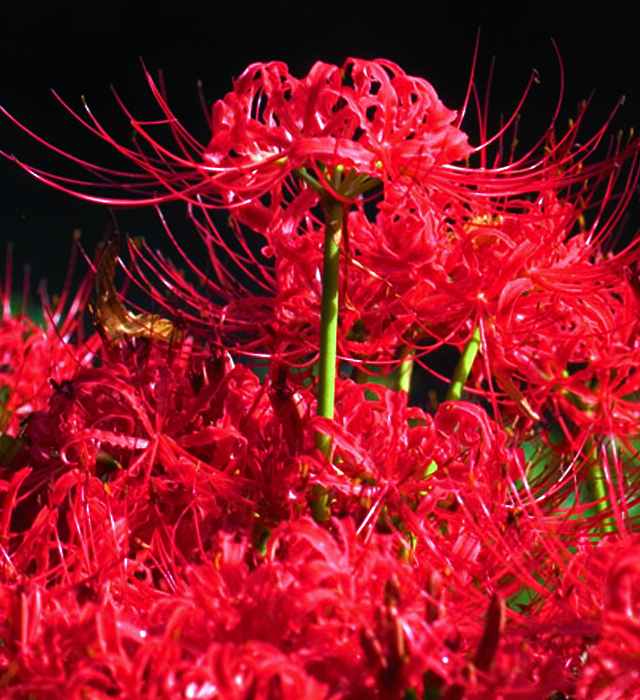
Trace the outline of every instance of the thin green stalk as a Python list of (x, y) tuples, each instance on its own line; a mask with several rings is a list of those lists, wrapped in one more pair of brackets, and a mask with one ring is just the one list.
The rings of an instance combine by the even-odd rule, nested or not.
[(403, 346), (400, 352), (400, 356), (401, 362), (397, 369), (396, 378), (396, 389), (399, 391), (405, 391), (408, 396), (410, 390), (412, 373), (414, 362), (413, 358), (414, 352), (413, 348)]
[[(606, 482), (606, 477), (604, 471), (606, 467), (598, 458), (597, 452), (593, 450), (593, 439), (589, 438), (585, 446), (585, 453), (589, 455), (589, 460), (592, 462), (587, 474), (587, 489), (595, 512), (599, 515), (606, 513), (610, 506), (610, 498)], [(605, 517), (597, 530), (604, 533), (615, 532), (617, 529), (614, 518), (610, 517)], [(611, 449), (616, 449), (613, 445)]]
[[(607, 488), (602, 464), (593, 464), (589, 470), (587, 478), (587, 483), (594, 510), (600, 515), (606, 512), (609, 507), (609, 494)], [(611, 532), (615, 530), (615, 526), (612, 527), (612, 521), (609, 517), (603, 520), (601, 528), (603, 532)]]
[[(586, 442), (583, 451), (591, 463), (586, 476), (588, 496), (592, 502), (594, 511), (600, 516), (610, 508), (610, 497), (606, 483), (606, 477), (604, 471), (606, 467), (600, 459), (595, 448), (593, 438), (589, 437)], [(593, 411), (579, 396), (570, 391), (564, 390), (563, 393), (570, 402), (585, 414), (591, 415)], [(603, 533), (616, 531), (615, 518), (605, 517), (599, 529)], [(591, 384), (588, 388), (595, 390), (598, 385)], [(566, 369), (562, 376), (569, 377), (569, 373)], [(610, 448), (615, 450), (615, 443)]]
[[(337, 353), (338, 314), (339, 308), (339, 279), (340, 245), (342, 235), (343, 203), (333, 199), (327, 199), (324, 205), (325, 215), (325, 229), (320, 338), (320, 350), (318, 372), (318, 415), (327, 418), (333, 418), (334, 412)], [(320, 432), (316, 436), (316, 446), (328, 455), (330, 450), (331, 438)]]
[(480, 345), (480, 328), (477, 326), (464, 349), (456, 367), (446, 395), (446, 401), (455, 401), (460, 400), (465, 385), (468, 378), (474, 361), (477, 355)]
[[(346, 203), (330, 196), (321, 181), (317, 179), (304, 168), (295, 171), (295, 175), (320, 195), (324, 210), (325, 222), (324, 255), (322, 281), (322, 295), (320, 329), (320, 350), (318, 364), (317, 414), (321, 417), (332, 419), (334, 415), (335, 387), (337, 364), (337, 343), (339, 308), (339, 271), (341, 242), (344, 232), (342, 227)], [(377, 180), (351, 172), (344, 173), (344, 168), (338, 166), (334, 170), (330, 189), (350, 201), (378, 184)], [(310, 505), (314, 518), (319, 522), (326, 520), (330, 515), (327, 492), (318, 485), (310, 495)], [(331, 437), (319, 431), (315, 436), (316, 446), (331, 460)]]

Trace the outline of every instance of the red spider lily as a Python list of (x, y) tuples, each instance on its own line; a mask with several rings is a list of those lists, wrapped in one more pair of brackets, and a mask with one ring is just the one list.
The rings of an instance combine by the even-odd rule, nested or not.
[[(289, 235), (288, 252), (292, 252), (293, 237), (298, 237), (297, 221), (319, 203), (319, 195), (292, 174), (301, 170), (313, 174), (320, 188), (348, 201), (368, 187), (362, 179), (404, 177), (440, 167), (469, 153), (465, 135), (453, 124), (456, 114), (444, 107), (427, 81), (407, 76), (391, 62), (350, 59), (340, 68), (318, 62), (303, 81), (293, 78), (282, 63), (257, 64), (248, 68), (226, 98), (214, 104), (212, 123), (213, 140), (198, 158), (192, 155), (193, 172), (180, 174), (195, 143), (172, 117), (163, 94), (149, 81), (182, 152), (174, 157), (151, 138), (144, 125), (132, 121), (155, 155), (148, 157), (116, 144), (92, 117), (85, 124), (169, 187), (170, 194), (144, 201), (148, 203), (182, 197), (199, 208), (206, 202), (232, 206), (237, 223), (256, 222), (259, 215), (271, 233), (264, 229), (270, 255), (276, 254), (275, 276), (265, 270), (265, 259), (258, 260), (237, 231), (242, 250), (238, 252), (216, 232), (205, 211), (203, 223), (194, 220), (204, 239), (218, 279), (212, 282), (200, 272), (196, 272), (205, 285), (204, 294), (197, 294), (166, 263), (154, 259), (152, 266), (179, 305), (186, 303), (185, 317), (190, 323), (222, 321), (225, 333), (259, 328), (269, 321), (256, 318), (256, 298), (250, 297), (252, 320), (247, 321), (242, 297), (218, 260), (220, 253), (228, 255), (240, 271), (257, 281), (269, 296), (282, 292), (285, 306), (276, 310), (276, 330), (295, 337), (297, 329), (287, 330), (290, 314), (285, 305), (296, 305), (290, 261), (281, 259), (282, 234)], [(315, 266), (323, 246), (311, 245), (307, 271), (311, 280), (317, 277)], [(343, 168), (347, 174), (340, 192), (335, 192), (331, 173)], [(301, 191), (291, 202), (286, 201), (291, 187)], [(71, 192), (75, 185), (60, 180), (57, 185)], [(186, 182), (192, 175), (202, 181), (194, 187)], [(317, 293), (310, 293), (307, 301), (314, 304)], [(268, 207), (258, 199), (268, 193)], [(274, 306), (269, 298), (265, 300), (266, 311)], [(81, 160), (83, 166), (95, 169)]]
[(597, 633), (589, 637), (582, 656), (587, 660), (587, 665), (579, 681), (576, 697), (581, 699), (616, 700), (636, 696), (638, 687), (637, 667), (633, 660), (637, 657), (638, 631), (637, 586), (638, 568), (637, 564), (638, 552), (637, 538), (633, 537), (623, 541), (605, 540), (592, 550), (581, 553), (586, 567), (592, 572), (597, 582), (587, 603), (591, 614), (598, 617)]
[[(212, 124), (213, 137), (204, 157), (214, 168), (229, 171), (233, 199), (248, 200), (262, 193), (255, 181), (264, 178), (263, 192), (273, 192), (274, 182), (283, 180), (283, 173), (320, 164), (331, 168), (340, 167), (376, 178), (395, 177), (403, 172), (419, 167), (423, 173), (435, 166), (452, 162), (468, 154), (466, 135), (453, 125), (456, 114), (443, 106), (431, 85), (421, 79), (409, 77), (397, 65), (385, 60), (369, 61), (348, 58), (342, 68), (317, 62), (303, 81), (294, 80), (283, 63), (255, 64), (249, 67), (235, 83), (233, 92), (214, 106)], [(317, 176), (324, 182), (327, 173), (320, 169)]]
[[(203, 457), (193, 460), (198, 441), (179, 451), (176, 446), (208, 414), (213, 428), (227, 427), (247, 447), (225, 451), (226, 470), (242, 489), (246, 508), (273, 501), (269, 487), (244, 466), (255, 444), (267, 466), (279, 442), (270, 436), (267, 395), (245, 371), (209, 368), (207, 383), (187, 369), (191, 391), (174, 376), (170, 393), (151, 359), (125, 372), (113, 347), (105, 367), (120, 374), (83, 370), (74, 381), (74, 393), (57, 398), (52, 423), (64, 426), (56, 442), (72, 467), (52, 483), (47, 505), (10, 551), (10, 578), (18, 581), (28, 569), (32, 580), (29, 589), (5, 588), (0, 603), (12, 611), (0, 628), (7, 643), (0, 682), (9, 693), (53, 690), (128, 698), (216, 693), (226, 698), (252, 686), (259, 697), (370, 697), (373, 692), (399, 698), (410, 686), (419, 694), (440, 684), (452, 697), (462, 689), (469, 698), (490, 698), (498, 692), (573, 691), (576, 679), (561, 659), (579, 655), (583, 636), (593, 634), (598, 626), (580, 618), (587, 606), (573, 604), (598, 590), (577, 560), (571, 570), (568, 545), (584, 527), (556, 509), (539, 506), (505, 486), (524, 475), (524, 467), (481, 408), (466, 404), (445, 404), (433, 420), (416, 409), (411, 411), (389, 390), (377, 389), (379, 402), (362, 402), (363, 388), (349, 383), (342, 388), (334, 430), (341, 462), (325, 465), (333, 473), (312, 477), (342, 490), (344, 515), (323, 526), (294, 514), (274, 529), (263, 556), (256, 551), (252, 522), (236, 508), (224, 515), (219, 510), (235, 500), (233, 485), (223, 483)], [(510, 610), (506, 624), (484, 623), (476, 612), (489, 609), (489, 596), (497, 590), (510, 599), (527, 586), (539, 610), (536, 618)], [(380, 520), (365, 539), (358, 536), (372, 476), (380, 494), (392, 484), (385, 506), (403, 520)], [(114, 472), (91, 477), (92, 461), (78, 461), (96, 447), (115, 452), (120, 464)], [(176, 423), (167, 423), (157, 404), (164, 397)], [(358, 521), (348, 514), (349, 500), (359, 501)], [(306, 452), (311, 450), (313, 430), (306, 420)], [(158, 442), (155, 452), (144, 446), (145, 432)], [(220, 445), (207, 450), (210, 462), (218, 460)], [(447, 585), (438, 587), (433, 572), (443, 572)], [(64, 427), (71, 419), (82, 440)], [(301, 455), (315, 470), (324, 464)], [(408, 428), (409, 417), (425, 424)], [(551, 649), (548, 637), (563, 640)], [(127, 435), (141, 441), (136, 451)], [(424, 476), (433, 461), (437, 471)], [(357, 425), (367, 440), (358, 441)]]
[[(240, 365), (231, 370), (212, 357), (203, 357), (186, 343), (174, 349), (172, 358), (154, 341), (142, 342), (131, 351), (124, 345), (103, 367), (83, 369), (67, 382), (68, 391), (54, 394), (49, 411), (35, 415), (24, 436), (35, 445), (30, 454), (48, 473), (62, 469), (78, 469), (92, 473), (111, 484), (110, 488), (126, 488), (130, 478), (141, 479), (143, 486), (159, 493), (160, 503), (169, 504), (161, 495), (166, 487), (173, 491), (174, 512), (161, 515), (166, 526), (185, 517), (181, 504), (195, 513), (204, 509), (210, 517), (222, 517), (219, 504), (241, 504), (247, 518), (252, 517), (254, 495), (261, 504), (259, 511), (267, 521), (289, 514), (300, 487), (300, 472), (294, 458), (307, 437), (299, 416), (309, 409), (301, 396), (294, 399), (262, 386), (254, 373)], [(265, 445), (279, 445), (279, 449), (265, 450)], [(151, 517), (148, 511), (141, 518)]]
[[(110, 173), (118, 179), (117, 189), (124, 187), (135, 194), (131, 200), (108, 199), (113, 203), (155, 203), (179, 198), (200, 204), (198, 196), (211, 197), (214, 204), (251, 201), (263, 194), (273, 193), (294, 170), (322, 163), (331, 168), (340, 166), (376, 178), (398, 173), (407, 168), (428, 169), (463, 158), (469, 151), (465, 135), (453, 124), (456, 114), (443, 106), (431, 85), (423, 79), (408, 76), (391, 61), (348, 59), (342, 67), (317, 62), (303, 81), (294, 78), (283, 63), (252, 64), (235, 82), (233, 91), (214, 105), (211, 123), (213, 139), (204, 149), (181, 126), (169, 108), (164, 96), (147, 73), (149, 84), (178, 146), (178, 152), (172, 154), (151, 135), (147, 124), (138, 121), (124, 108), (141, 141), (151, 147), (151, 157), (117, 143), (88, 111), (89, 119), (74, 115), (88, 128), (113, 145), (125, 156), (149, 173), (151, 180), (122, 185), (121, 173)], [(78, 194), (78, 183), (27, 168), (34, 174), (53, 185)], [(138, 196), (150, 182), (155, 190), (160, 182), (167, 187), (168, 194), (145, 198)], [(73, 157), (80, 165), (108, 177), (109, 171)], [(106, 203), (107, 199), (87, 194), (87, 199)], [(324, 181), (327, 173), (319, 171), (320, 180)]]
[(572, 450), (584, 435), (615, 435), (624, 441), (636, 433), (638, 416), (634, 393), (637, 389), (636, 314), (633, 297), (622, 276), (619, 261), (614, 258), (604, 259), (591, 253), (579, 238), (564, 248), (566, 252), (545, 269), (536, 268), (507, 286), (484, 327), (487, 348), (495, 374), (505, 373), (521, 382), (530, 403), (540, 411), (563, 417), (565, 435)]
[(341, 507), (348, 510), (368, 508), (359, 530), (369, 532), (381, 516), (383, 520), (393, 513), (402, 521), (406, 515), (411, 522), (406, 523), (411, 529), (414, 518), (405, 506), (410, 505), (424, 513), (438, 501), (451, 497), (462, 498), (464, 493), (477, 502), (503, 502), (505, 487), (503, 474), (517, 474), (516, 464), (522, 461), (522, 454), (506, 446), (506, 437), (493, 425), (483, 410), (470, 404), (443, 404), (433, 419), (419, 408), (408, 408), (402, 394), (380, 386), (359, 385), (347, 381), (338, 383), (336, 417), (333, 422), (317, 420), (332, 437), (337, 461), (323, 472), (322, 483), (341, 495), (336, 498), (351, 500), (355, 505), (342, 503)]
[[(597, 266), (597, 246), (614, 227), (638, 177), (633, 161), (620, 203), (607, 193), (601, 203), (594, 201), (599, 184), (609, 194), (619, 173), (616, 167), (618, 159), (633, 158), (635, 146), (590, 169), (595, 182), (593, 190), (570, 192), (571, 183), (579, 181), (584, 150), (574, 159), (562, 160), (556, 151), (527, 165), (532, 177), (525, 178), (518, 162), (494, 171), (471, 170), (451, 172), (450, 184), (429, 182), (425, 186), (388, 184), (378, 204), (379, 213), (372, 222), (358, 201), (349, 216), (341, 285), (342, 306), (339, 336), (340, 355), (351, 359), (376, 357), (378, 362), (392, 362), (399, 346), (426, 338), (459, 344), (481, 320), (502, 332), (494, 317), (509, 312), (509, 323), (516, 319), (514, 301), (544, 290), (549, 296), (572, 284), (573, 292), (582, 296), (612, 283), (616, 261)], [(159, 273), (166, 288), (180, 290), (180, 297), (194, 309), (208, 308), (207, 319), (224, 317), (230, 328), (246, 304), (263, 307), (262, 325), (268, 325), (275, 337), (300, 341), (309, 350), (316, 348), (321, 289), (322, 225), (313, 214), (318, 195), (304, 187), (296, 192), (288, 205), (279, 202), (267, 210), (259, 202), (235, 209), (236, 232), (242, 235), (242, 222), (265, 236), (268, 244), (264, 251), (273, 261), (273, 273), (265, 271), (267, 260), (248, 259), (268, 294), (261, 304), (240, 298), (232, 288), (223, 293), (237, 298), (221, 313), (204, 296), (165, 266)], [(197, 225), (213, 256), (227, 245), (206, 217)], [(588, 208), (598, 208), (592, 224), (586, 231), (582, 222)], [(620, 256), (620, 264), (638, 256), (633, 248)], [(575, 126), (567, 137), (566, 149), (576, 137)], [(191, 316), (189, 321), (203, 326), (207, 320)], [(553, 177), (546, 174), (557, 158)], [(540, 313), (548, 313), (549, 304), (543, 303)], [(167, 305), (158, 293), (153, 301)]]
[[(99, 346), (99, 338), (95, 335), (85, 338), (84, 324), (87, 302), (91, 291), (92, 275), (85, 277), (74, 297), (71, 297), (71, 282), (77, 251), (74, 247), (68, 273), (63, 292), (53, 308), (48, 298), (45, 287), (41, 285), (41, 294), (44, 325), (38, 325), (25, 313), (28, 299), (28, 277), (26, 278), (22, 312), (13, 314), (10, 307), (12, 262), (11, 248), (8, 252), (4, 283), (0, 285), (1, 293), (2, 316), (0, 325), (0, 432), (15, 437), (20, 433), (20, 423), (33, 412), (44, 408), (55, 386), (76, 369), (90, 363)], [(0, 447), (0, 464), (3, 456)]]

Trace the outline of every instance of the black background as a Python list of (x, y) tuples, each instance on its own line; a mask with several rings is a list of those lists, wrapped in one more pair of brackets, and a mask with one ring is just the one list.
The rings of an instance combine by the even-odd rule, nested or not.
[[(565, 82), (559, 126), (575, 113), (578, 101), (592, 96), (588, 124), (593, 130), (604, 122), (624, 94), (627, 100), (612, 122), (612, 132), (640, 124), (640, 52), (638, 48), (640, 5), (632, 2), (583, 3), (573, 2), (406, 2), (373, 3), (325, 0), (310, 2), (249, 2), (224, 0), (168, 2), (65, 2), (3, 2), (0, 11), (0, 104), (42, 137), (85, 158), (109, 165), (112, 153), (80, 128), (49, 92), (54, 88), (73, 108), (80, 108), (83, 94), (97, 117), (126, 143), (130, 134), (110, 91), (111, 84), (134, 113), (144, 119), (156, 115), (140, 63), (140, 57), (153, 75), (162, 68), (172, 109), (203, 143), (208, 140), (207, 124), (198, 99), (197, 81), (201, 79), (208, 104), (231, 89), (231, 81), (252, 61), (285, 60), (295, 75), (303, 76), (316, 59), (339, 64), (348, 56), (392, 59), (408, 73), (427, 78), (448, 107), (460, 108), (467, 89), (477, 33), (481, 30), (476, 79), (485, 86), (492, 58), (496, 57), (490, 111), (494, 124), (514, 110), (534, 68), (540, 77), (523, 109), (522, 136), (524, 143), (542, 134), (551, 120), (561, 88), (561, 69), (552, 41), (556, 42), (562, 61)], [(51, 292), (60, 289), (74, 228), (82, 230), (85, 247), (91, 251), (103, 235), (112, 215), (103, 207), (79, 201), (34, 180), (9, 159), (0, 159), (0, 251), (10, 239), (16, 244), (15, 284), (20, 285), (20, 268), (25, 260), (32, 264), (34, 281), (47, 276)], [(54, 157), (0, 114), (0, 148), (27, 163), (58, 173), (72, 172), (61, 158)], [(117, 212), (123, 230), (165, 244), (153, 211)]]

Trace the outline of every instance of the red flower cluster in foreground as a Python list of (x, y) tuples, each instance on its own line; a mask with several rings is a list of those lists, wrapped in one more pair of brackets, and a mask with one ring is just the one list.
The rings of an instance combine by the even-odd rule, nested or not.
[[(487, 167), (489, 141), (475, 150), (427, 81), (407, 76), (391, 62), (349, 59), (341, 68), (319, 63), (300, 81), (282, 63), (253, 64), (213, 108), (211, 142), (200, 147), (171, 114), (164, 95), (151, 83), (179, 149), (173, 153), (131, 116), (132, 125), (152, 152), (121, 147), (91, 116), (87, 124), (144, 171), (138, 181), (76, 160), (127, 195), (99, 197), (74, 182), (28, 170), (75, 195), (123, 204), (184, 199), (207, 251), (210, 274), (185, 257), (185, 270), (135, 241), (129, 241), (128, 280), (148, 293), (156, 313), (135, 310), (116, 286), (118, 238), (104, 245), (75, 298), (66, 290), (55, 309), (45, 300), (44, 328), (9, 310), (10, 275), (3, 286), (0, 357), (0, 695), (8, 700), (180, 700), (482, 700), (619, 700), (640, 697), (640, 471), (638, 461), (640, 367), (638, 253), (635, 242), (615, 255), (606, 248), (636, 184), (638, 142), (616, 145), (602, 162), (593, 161), (605, 132), (579, 143), (580, 117), (564, 136), (547, 133), (544, 152)], [(327, 231), (333, 232), (340, 259), (337, 341), (340, 368), (331, 418), (320, 413), (313, 365), (323, 347)], [(446, 345), (462, 354), (446, 401), (410, 407), (404, 381), (390, 374), (385, 385), (364, 382), (367, 373), (400, 371), (415, 360), (430, 367), (431, 352)], [(214, 227), (211, 209), (228, 208), (231, 235)], [(270, 359), (266, 370), (245, 363), (247, 355)], [(458, 162), (477, 153), (480, 166)]]

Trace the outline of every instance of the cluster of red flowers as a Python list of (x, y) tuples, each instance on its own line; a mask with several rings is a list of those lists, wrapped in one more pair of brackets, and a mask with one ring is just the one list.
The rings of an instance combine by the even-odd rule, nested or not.
[[(147, 292), (156, 313), (135, 312), (116, 286), (118, 240), (107, 241), (74, 299), (67, 290), (54, 308), (45, 300), (44, 328), (10, 309), (10, 274), (5, 275), (0, 344), (0, 696), (9, 700), (161, 700), (363, 700), (550, 699), (619, 700), (640, 695), (640, 539), (635, 531), (640, 508), (639, 254), (634, 243), (614, 254), (606, 248), (636, 184), (639, 142), (617, 143), (595, 163), (605, 131), (580, 144), (578, 118), (563, 137), (547, 132), (543, 152), (487, 166), (488, 144), (471, 148), (456, 114), (443, 106), (429, 82), (406, 75), (391, 62), (349, 59), (341, 68), (319, 63), (300, 81), (282, 63), (253, 64), (213, 108), (211, 142), (201, 147), (173, 116), (163, 93), (150, 83), (179, 149), (172, 152), (131, 116), (140, 148), (122, 147), (90, 114), (85, 123), (143, 170), (138, 179), (77, 160), (123, 196), (99, 196), (75, 182), (27, 169), (49, 183), (88, 199), (134, 204), (184, 200), (207, 250), (207, 272), (185, 256), (185, 271), (135, 240), (128, 243), (127, 280)], [(327, 230), (340, 252), (335, 410), (319, 414), (314, 365), (323, 348)], [(446, 345), (462, 356), (446, 402), (410, 406), (402, 371), (417, 361), (430, 369), (431, 352)], [(214, 225), (215, 208), (228, 210), (231, 236)], [(388, 373), (385, 385), (366, 381), (375, 372)], [(246, 360), (268, 357), (266, 369)]]

